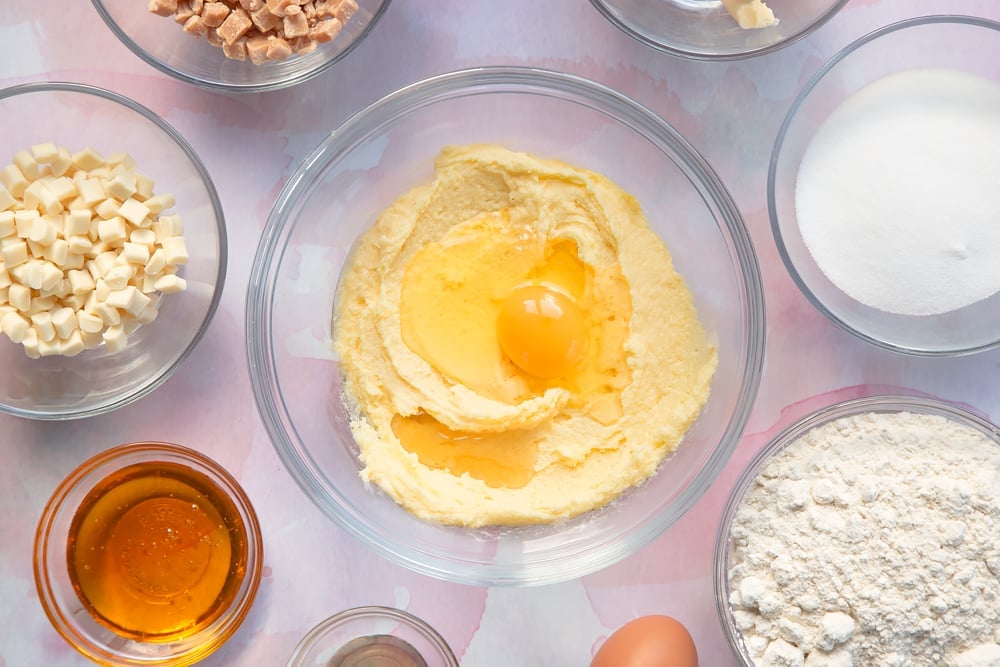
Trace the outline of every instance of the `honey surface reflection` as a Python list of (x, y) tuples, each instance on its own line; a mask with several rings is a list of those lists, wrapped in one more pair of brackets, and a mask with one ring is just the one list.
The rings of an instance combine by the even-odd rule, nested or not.
[(75, 514), (70, 530), (67, 551), (69, 572), (72, 584), (87, 611), (100, 623), (119, 635), (143, 641), (170, 642), (189, 636), (211, 624), (233, 601), (247, 572), (247, 535), (235, 503), (205, 475), (179, 463), (156, 462), (131, 465), (101, 480), (86, 497)]

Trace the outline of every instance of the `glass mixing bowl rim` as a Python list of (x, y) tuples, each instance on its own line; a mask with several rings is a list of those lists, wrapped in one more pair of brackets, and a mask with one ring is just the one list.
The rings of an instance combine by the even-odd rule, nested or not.
[(65, 81), (51, 81), (20, 84), (0, 89), (0, 101), (34, 93), (67, 93), (88, 95), (121, 105), (145, 118), (152, 123), (179, 147), (195, 170), (205, 188), (210, 201), (217, 234), (219, 259), (214, 282), (212, 297), (200, 326), (186, 346), (171, 364), (147, 382), (128, 394), (85, 409), (44, 411), (16, 408), (0, 402), (0, 413), (42, 421), (61, 421), (91, 417), (107, 413), (130, 404), (146, 396), (159, 387), (176, 372), (193, 351), (207, 330), (220, 303), (227, 273), (228, 255), (228, 241), (224, 211), (218, 194), (207, 168), (187, 140), (168, 122), (147, 107), (121, 94), (92, 85)]
[(830, 58), (806, 83), (793, 101), (779, 129), (769, 161), (767, 181), (767, 204), (771, 230), (779, 255), (791, 278), (800, 291), (812, 305), (838, 327), (864, 341), (880, 348), (901, 354), (919, 357), (954, 357), (984, 352), (1000, 346), (1000, 332), (994, 340), (974, 346), (951, 348), (912, 347), (861, 331), (831, 310), (809, 287), (793, 261), (784, 240), (779, 219), (776, 193), (777, 170), (786, 137), (793, 124), (799, 117), (799, 111), (814, 89), (841, 61), (880, 37), (914, 27), (943, 24), (964, 25), (989, 29), (1000, 33), (1000, 22), (978, 17), (962, 15), (929, 15), (898, 21), (870, 32), (847, 45)]
[[(365, 39), (387, 10), (391, 0), (380, 0), (381, 4), (362, 31), (338, 54), (319, 63), (314, 67), (284, 78), (269, 81), (240, 84), (196, 76), (170, 66), (154, 56), (132, 39), (118, 24), (104, 5), (104, 0), (91, 0), (92, 4), (107, 26), (130, 51), (144, 62), (165, 74), (184, 82), (203, 89), (240, 93), (247, 92), (264, 92), (284, 89), (306, 81), (326, 71), (345, 57)], [(183, 36), (182, 31), (178, 30), (178, 34)]]
[[(695, 504), (721, 471), (739, 440), (756, 397), (763, 365), (765, 329), (764, 293), (757, 258), (740, 213), (730, 194), (704, 158), (665, 120), (638, 102), (597, 82), (574, 75), (526, 67), (480, 67), (438, 75), (404, 87), (355, 114), (331, 133), (299, 166), (279, 194), (263, 231), (251, 271), (246, 308), (247, 354), (253, 392), (262, 421), (282, 462), (300, 487), (324, 513), (347, 532), (392, 562), (440, 579), (474, 585), (540, 585), (577, 578), (617, 562), (653, 540)], [(274, 292), (274, 277), (290, 231), (289, 212), (301, 197), (299, 191), (315, 167), (332, 164), (407, 113), (441, 101), (486, 93), (537, 94), (576, 104), (583, 104), (629, 127), (663, 152), (682, 172), (720, 223), (720, 230), (738, 264), (746, 339), (736, 404), (725, 429), (703, 467), (693, 477), (669, 511), (661, 510), (642, 523), (595, 544), (579, 546), (574, 552), (557, 554), (545, 552), (517, 566), (460, 559), (399, 542), (368, 524), (363, 511), (320, 479), (308, 453), (304, 452), (282, 397), (277, 395), (276, 365), (270, 323)]]
[(653, 38), (613, 12), (605, 0), (589, 0), (595, 9), (625, 34), (640, 43), (659, 51), (690, 60), (705, 61), (732, 61), (750, 58), (775, 52), (808, 36), (830, 20), (846, 5), (849, 0), (837, 0), (817, 19), (796, 33), (768, 45), (744, 51), (720, 53), (711, 53), (707, 51), (688, 49), (666, 43)]
[(392, 607), (376, 605), (368, 605), (343, 610), (319, 622), (297, 644), (287, 662), (287, 667), (297, 667), (299, 658), (320, 638), (331, 629), (355, 620), (370, 618), (395, 620), (414, 630), (434, 646), (446, 663), (446, 667), (459, 667), (459, 663), (452, 650), (440, 633), (424, 620), (407, 611)]
[(1000, 428), (987, 419), (948, 401), (924, 395), (882, 394), (851, 398), (818, 409), (798, 419), (783, 429), (753, 456), (739, 475), (723, 506), (723, 512), (717, 528), (713, 556), (713, 585), (717, 617), (724, 629), (727, 641), (734, 654), (745, 667), (753, 667), (754, 662), (747, 657), (741, 634), (736, 628), (732, 608), (729, 602), (729, 568), (732, 522), (746, 494), (761, 471), (770, 461), (815, 428), (828, 424), (838, 419), (873, 412), (888, 414), (908, 412), (919, 414), (940, 416), (961, 425), (970, 427), (990, 438), (1000, 448)]

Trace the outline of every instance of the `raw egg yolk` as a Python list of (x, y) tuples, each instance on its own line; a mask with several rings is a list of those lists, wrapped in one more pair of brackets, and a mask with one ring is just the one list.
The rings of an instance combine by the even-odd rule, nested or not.
[(587, 329), (584, 317), (572, 299), (561, 292), (546, 286), (532, 284), (514, 288), (502, 303), (498, 314), (497, 331), (499, 344), (506, 355), (514, 364), (526, 373), (539, 378), (556, 378), (564, 375), (583, 358), (587, 340)]

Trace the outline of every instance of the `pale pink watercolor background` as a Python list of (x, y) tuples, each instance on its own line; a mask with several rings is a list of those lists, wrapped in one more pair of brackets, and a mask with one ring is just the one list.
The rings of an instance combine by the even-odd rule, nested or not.
[[(438, 628), (466, 667), (583, 666), (610, 631), (638, 615), (665, 612), (686, 623), (697, 642), (703, 667), (734, 667), (715, 610), (711, 579), (711, 555), (721, 509), (743, 466), (778, 431), (813, 410), (845, 398), (884, 392), (924, 393), (961, 403), (988, 417), (1000, 417), (999, 352), (948, 360), (913, 359), (876, 350), (829, 324), (796, 290), (780, 261), (771, 238), (764, 197), (767, 161), (780, 121), (801, 84), (836, 50), (874, 28), (906, 17), (942, 12), (943, 3), (928, 0), (855, 0), (813, 36), (774, 54), (741, 63), (687, 62), (643, 47), (609, 25), (585, 0), (470, 2), (462, 0), (396, 0), (366, 42), (330, 72), (288, 91), (235, 96), (203, 91), (171, 80), (145, 64), (116, 41), (86, 0), (6, 0), (0, 8), (0, 86), (43, 80), (71, 80), (110, 88), (149, 106), (176, 127), (202, 156), (214, 179), (226, 211), (230, 240), (229, 272), (221, 306), (204, 340), (177, 374), (152, 395), (119, 412), (69, 425), (0, 418), (0, 667), (86, 665), (51, 629), (38, 604), (31, 573), (31, 545), (38, 514), (55, 485), (82, 460), (109, 446), (138, 439), (169, 440), (202, 449), (238, 476), (258, 510), (265, 537), (265, 575), (256, 605), (238, 634), (203, 665), (281, 665), (307, 629), (333, 612), (362, 604), (386, 604), (408, 609)], [(378, 558), (334, 527), (305, 497), (281, 466), (255, 412), (242, 341), (245, 289), (256, 242), (274, 198), (298, 161), (347, 116), (396, 88), (434, 73), (486, 64), (518, 64), (552, 68), (590, 77), (632, 96), (672, 122), (712, 163), (741, 207), (760, 259), (767, 299), (767, 358), (758, 401), (735, 455), (706, 496), (664, 536), (625, 561), (577, 581), (534, 589), (484, 589), (452, 585), (412, 573)], [(950, 0), (946, 10), (1000, 20), (1000, 4), (994, 0)]]

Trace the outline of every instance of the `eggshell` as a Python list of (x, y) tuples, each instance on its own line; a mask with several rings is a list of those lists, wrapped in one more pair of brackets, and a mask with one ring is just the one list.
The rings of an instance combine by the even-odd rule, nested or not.
[(606, 640), (592, 660), (590, 667), (698, 667), (697, 651), (691, 635), (679, 621), (665, 615), (652, 615), (638, 618), (623, 625)]

